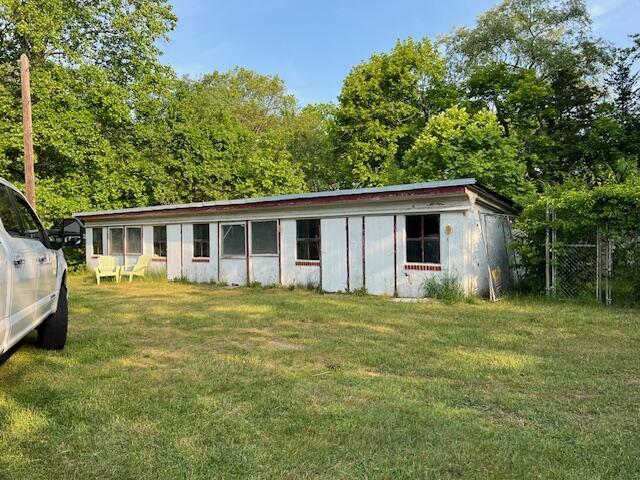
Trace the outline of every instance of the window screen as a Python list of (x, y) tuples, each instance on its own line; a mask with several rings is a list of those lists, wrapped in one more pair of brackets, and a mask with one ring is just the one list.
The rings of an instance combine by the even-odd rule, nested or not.
[(241, 224), (235, 224), (233, 225), (222, 225), (222, 256), (245, 256), (245, 226)]
[(267, 221), (263, 222), (251, 222), (251, 250), (252, 254), (278, 254), (278, 249), (277, 226), (277, 221)]
[(193, 224), (193, 247), (194, 251), (193, 256), (196, 258), (207, 258), (210, 256), (209, 239), (210, 237), (209, 224)]
[(108, 234), (109, 232), (109, 251), (111, 255), (119, 255), (123, 254), (124, 250), (123, 241), (123, 228), (110, 228)]
[(103, 246), (103, 228), (93, 228), (92, 232), (93, 238), (92, 236), (93, 254), (96, 255), (101, 255), (104, 253)]
[(153, 226), (153, 242), (154, 256), (159, 257), (167, 257), (167, 237), (166, 226)]
[(139, 227), (126, 227), (126, 250), (127, 254), (132, 255), (142, 255), (142, 229)]
[(406, 254), (408, 262), (417, 263), (440, 263), (440, 241), (439, 232), (440, 228), (439, 215), (422, 215), (418, 216), (406, 216)]
[(13, 195), (8, 188), (3, 185), (0, 185), (0, 218), (7, 233), (12, 236), (21, 236), (21, 230), (22, 230), (18, 215), (12, 200)]
[(297, 236), (297, 259), (302, 260), (319, 260), (320, 252), (320, 219), (314, 219), (312, 220), (297, 220), (296, 224)]

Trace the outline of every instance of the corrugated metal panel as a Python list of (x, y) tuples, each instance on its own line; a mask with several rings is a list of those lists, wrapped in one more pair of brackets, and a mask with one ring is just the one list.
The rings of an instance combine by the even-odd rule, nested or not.
[(183, 273), (184, 277), (190, 281), (203, 283), (217, 281), (217, 224), (214, 223), (209, 225), (210, 255), (209, 259), (193, 259), (193, 224), (183, 224), (182, 243)]
[(246, 273), (246, 258), (220, 258), (220, 275), (221, 281), (225, 282), (230, 285), (246, 285), (247, 276)]
[(329, 292), (338, 292), (347, 290), (347, 254), (346, 231), (346, 218), (336, 218), (334, 219), (321, 219), (321, 237), (322, 285), (323, 290)]
[(393, 216), (381, 216), (379, 217), (365, 217), (365, 265), (366, 287), (368, 292), (372, 294), (377, 294), (394, 295), (394, 264), (393, 241)]
[(283, 285), (294, 285), (302, 287), (312, 285), (318, 286), (320, 283), (320, 267), (316, 266), (304, 266), (296, 265), (296, 220), (283, 220), (281, 223), (282, 261), (282, 281)]
[(251, 256), (250, 263), (251, 273), (250, 277), (252, 282), (258, 282), (264, 285), (274, 285), (278, 283), (278, 257), (264, 256)]
[(181, 225), (167, 225), (167, 278), (170, 280), (178, 279), (182, 277), (181, 265), (182, 261), (181, 250)]
[(153, 226), (143, 226), (142, 237), (143, 245), (142, 243), (143, 249), (143, 254), (153, 256)]
[(349, 286), (351, 291), (354, 291), (363, 288), (363, 248), (362, 239), (363, 241), (362, 217), (358, 216), (359, 217), (349, 217)]

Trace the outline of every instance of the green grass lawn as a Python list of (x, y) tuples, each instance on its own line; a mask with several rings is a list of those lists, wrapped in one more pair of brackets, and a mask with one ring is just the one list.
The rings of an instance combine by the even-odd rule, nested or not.
[(342, 295), (322, 295), (308, 291), (277, 289), (228, 289), (212, 286), (151, 282), (96, 286), (83, 276), (70, 280), (70, 326), (68, 346), (63, 352), (38, 351), (28, 340), (0, 369), (0, 479), (120, 478), (125, 479), (223, 478), (633, 478), (640, 474), (640, 311), (519, 300), (457, 305), (395, 303), (383, 298)]

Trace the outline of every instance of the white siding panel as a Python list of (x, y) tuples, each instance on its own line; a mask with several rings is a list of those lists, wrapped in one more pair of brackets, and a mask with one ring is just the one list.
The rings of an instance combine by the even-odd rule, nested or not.
[[(427, 271), (406, 269), (406, 217), (402, 215), (397, 215), (397, 268), (398, 274), (397, 281), (399, 297), (420, 297), (424, 296), (422, 285), (426, 278), (441, 278), (447, 274), (457, 277), (463, 287), (467, 290), (469, 273), (468, 262), (468, 256), (466, 247), (468, 222), (467, 216), (460, 212), (444, 213), (440, 215), (440, 271)], [(446, 231), (447, 224), (451, 227), (451, 233), (447, 236)]]
[(250, 282), (258, 282), (264, 285), (274, 285), (278, 284), (279, 277), (278, 268), (279, 268), (277, 256), (251, 256), (250, 261)]
[(347, 291), (347, 253), (346, 222), (345, 218), (321, 219), (321, 232), (322, 290), (329, 292), (336, 292)]
[(153, 256), (153, 226), (143, 226), (142, 236), (143, 246), (143, 254)]
[(349, 227), (349, 278), (350, 276), (349, 286), (351, 291), (360, 289), (364, 286), (363, 279), (363, 256), (362, 233), (363, 217), (357, 216), (359, 217), (348, 217)]
[(296, 265), (296, 220), (282, 220), (281, 225), (282, 278), (283, 285), (291, 285), (306, 286), (311, 285), (318, 286), (320, 283), (320, 267), (316, 266), (304, 266)]
[[(91, 258), (94, 256), (93, 251), (93, 236), (94, 228), (85, 228), (85, 238), (86, 244), (85, 254), (87, 267), (92, 270), (97, 264), (97, 259)], [(0, 337), (0, 341), (2, 340)]]
[(217, 224), (215, 223), (209, 225), (210, 258), (200, 261), (193, 258), (193, 224), (184, 224), (182, 236), (183, 272), (185, 278), (191, 282), (205, 283), (212, 282), (217, 280)]
[(282, 281), (283, 285), (295, 285), (296, 281), (295, 271), (296, 269), (295, 263), (296, 251), (296, 224), (295, 220), (283, 220), (280, 225), (281, 231), (281, 251)]
[(220, 275), (221, 281), (225, 282), (230, 285), (246, 285), (247, 276), (246, 275), (246, 258), (220, 258)]
[(394, 287), (393, 216), (376, 216), (374, 217), (365, 217), (365, 265), (366, 287), (368, 292), (372, 294), (377, 294), (394, 295)]
[(167, 225), (167, 278), (170, 280), (174, 280), (182, 277), (181, 238), (181, 225)]

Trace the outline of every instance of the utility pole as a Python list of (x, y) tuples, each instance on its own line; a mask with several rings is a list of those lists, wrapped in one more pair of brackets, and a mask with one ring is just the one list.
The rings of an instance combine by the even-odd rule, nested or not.
[(20, 58), (20, 68), (21, 88), (22, 102), (23, 124), (24, 162), (24, 171), (26, 198), (34, 210), (36, 206), (35, 189), (34, 158), (32, 131), (32, 115), (31, 104), (30, 81), (29, 60), (26, 54), (22, 54)]

